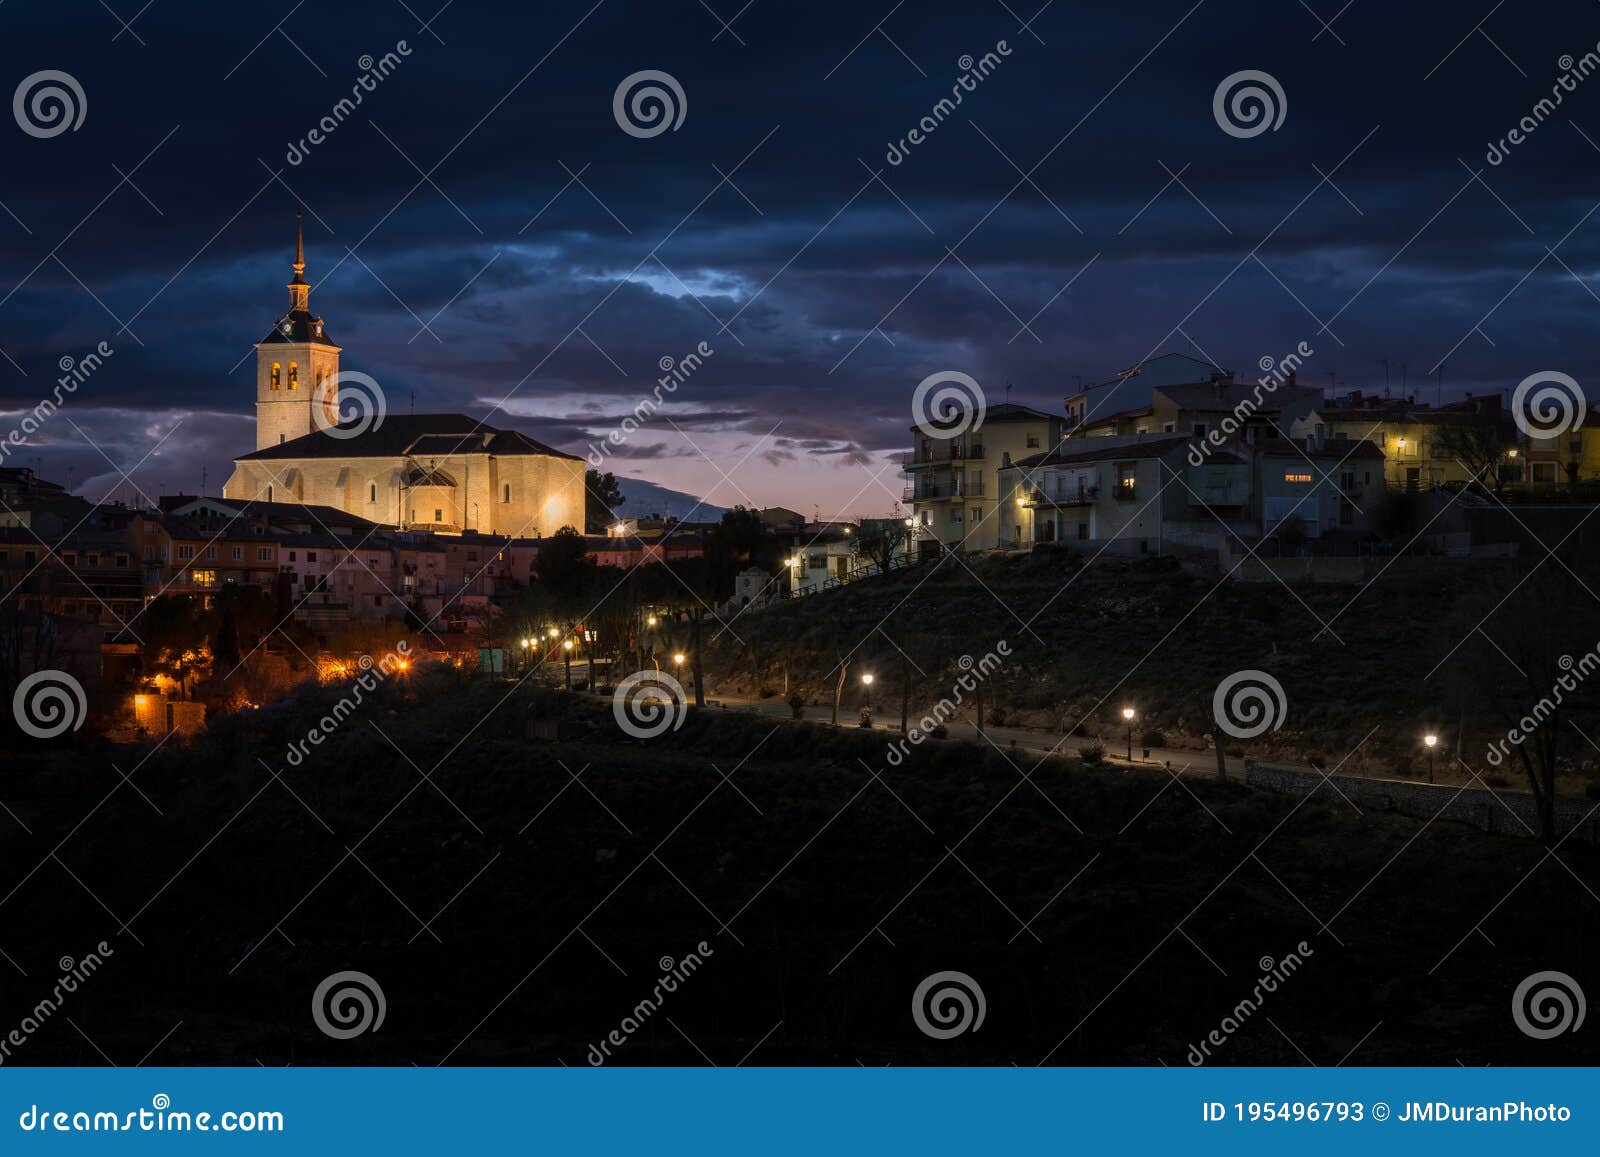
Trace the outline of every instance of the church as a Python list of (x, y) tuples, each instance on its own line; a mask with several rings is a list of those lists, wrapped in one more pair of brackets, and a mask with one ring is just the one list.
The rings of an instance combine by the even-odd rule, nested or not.
[(457, 413), (387, 414), (380, 394), (371, 413), (341, 419), (339, 352), (321, 317), (311, 314), (301, 225), (298, 221), (288, 310), (256, 346), (256, 450), (235, 459), (235, 470), (222, 492), (227, 499), (331, 506), (380, 524), (446, 533), (475, 532), (516, 537), (542, 537), (568, 526), (583, 530), (585, 511), (585, 461), (523, 435)]

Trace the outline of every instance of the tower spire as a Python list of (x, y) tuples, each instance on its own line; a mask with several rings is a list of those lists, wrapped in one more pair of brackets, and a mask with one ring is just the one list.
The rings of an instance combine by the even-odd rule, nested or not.
[(303, 277), (305, 266), (303, 235), (303, 210), (297, 206), (296, 215), (296, 233), (295, 256), (293, 264), (294, 277), (288, 285), (290, 293), (290, 313), (309, 313), (309, 285)]

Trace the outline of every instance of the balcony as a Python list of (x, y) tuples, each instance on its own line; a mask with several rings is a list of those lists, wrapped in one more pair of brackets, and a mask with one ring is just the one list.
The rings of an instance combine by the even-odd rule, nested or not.
[(1092, 505), (1097, 501), (1099, 494), (1099, 486), (1080, 483), (1074, 488), (1059, 487), (1053, 497), (1042, 488), (1032, 488), (1026, 496), (1025, 506), (1045, 506), (1066, 507)]
[(932, 465), (966, 461), (982, 461), (985, 457), (984, 447), (980, 444), (971, 444), (958, 439), (947, 442), (937, 442), (927, 447), (920, 447), (912, 452), (901, 455), (900, 462), (903, 468), (909, 470)]
[(925, 479), (914, 485), (905, 487), (903, 491), (903, 501), (926, 502), (965, 498), (983, 498), (986, 491), (981, 478), (973, 481), (962, 479), (933, 481)]

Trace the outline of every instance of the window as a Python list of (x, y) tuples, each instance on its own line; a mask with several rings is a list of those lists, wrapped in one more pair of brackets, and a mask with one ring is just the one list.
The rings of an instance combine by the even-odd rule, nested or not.
[(35, 563), (37, 559), (37, 552), (33, 550), (25, 550), (23, 553), (23, 562), (27, 565), (31, 565)]
[(77, 557), (76, 552), (69, 551), (62, 554), (62, 560), (64, 564), (69, 567), (73, 567), (77, 565)]
[(950, 512), (951, 518), (951, 522), (955, 524), (962, 524), (964, 511), (958, 506), (952, 508)]
[(1556, 464), (1552, 462), (1534, 462), (1532, 466), (1532, 481), (1537, 484), (1553, 484), (1556, 480)]
[(194, 549), (192, 545), (179, 545), (177, 549), (177, 557), (181, 560), (187, 560), (194, 558)]
[(503, 485), (502, 492), (502, 502), (508, 505), (511, 501), (511, 488), (509, 483)]
[(257, 561), (264, 562), (270, 562), (272, 559), (272, 548), (265, 546), (257, 547)]
[(382, 595), (373, 595), (373, 605), (380, 608), (383, 604)]
[[(158, 548), (152, 545), (145, 545), (143, 549), (143, 559), (146, 561), (159, 561)], [(4, 555), (0, 553), (0, 559), (3, 559)]]
[(1203, 422), (1194, 422), (1192, 425), (1192, 432), (1195, 437), (1204, 437), (1207, 433), (1209, 428), (1207, 423)]
[(271, 367), (270, 374), (270, 388), (278, 391), (281, 387), (281, 363), (274, 362)]
[(375, 482), (369, 485), (369, 503), (376, 503), (377, 498)]
[(217, 559), (217, 548), (213, 545), (207, 545), (204, 550), (204, 555), (205, 559), (213, 561)]
[(306, 551), (306, 562), (317, 562), (317, 551)]
[(807, 560), (808, 569), (821, 570), (826, 570), (828, 560), (826, 553), (819, 552), (815, 552), (810, 554)]
[(1040, 439), (1038, 434), (1028, 434), (1026, 437), (1026, 447), (1031, 449), (1040, 447)]
[(434, 523), (443, 523), (442, 508), (435, 508), (434, 513)]
[(1116, 468), (1116, 498), (1123, 500), (1133, 500), (1136, 496), (1136, 463), (1117, 463)]
[(983, 508), (980, 506), (970, 507), (968, 514), (969, 519), (975, 524), (981, 522), (983, 518)]
[(474, 563), (478, 561), (478, 555), (477, 551), (466, 551), (466, 561)]
[(288, 390), (294, 390), (298, 388), (299, 375), (297, 363), (292, 362), (289, 364), (288, 377)]
[(120, 569), (126, 569), (129, 565), (129, 555), (126, 553), (117, 553), (115, 556), (115, 566)]
[(85, 565), (92, 568), (100, 566), (100, 557), (98, 553), (92, 552), (85, 555)]
[(243, 555), (242, 547), (236, 546), (231, 547), (231, 559), (237, 561), (241, 560)]
[[(273, 501), (273, 488), (270, 484), (267, 488), (267, 500), (269, 503)], [(280, 444), (284, 440), (283, 435), (280, 434)]]
[(1077, 537), (1081, 540), (1088, 540), (1089, 527), (1087, 523), (1079, 523), (1077, 527)]
[(288, 552), (288, 560), (291, 562), (295, 562), (297, 557), (297, 552), (292, 550)]
[[(1166, 421), (1163, 425), (1163, 432), (1170, 433), (1175, 432), (1175, 421)], [(1081, 525), (1079, 529), (1084, 529)]]
[(211, 587), (216, 585), (216, 571), (207, 569), (197, 569), (190, 572), (191, 581), (194, 585), (202, 587)]

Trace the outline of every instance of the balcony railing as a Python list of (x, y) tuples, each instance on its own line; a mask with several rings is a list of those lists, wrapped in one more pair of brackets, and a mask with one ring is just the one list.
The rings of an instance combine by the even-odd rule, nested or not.
[(1135, 484), (1123, 484), (1116, 487), (1114, 493), (1115, 499), (1119, 501), (1135, 501), (1137, 498), (1137, 489)]
[(928, 447), (920, 447), (910, 453), (901, 455), (900, 464), (907, 467), (967, 460), (983, 460), (985, 456), (984, 447), (980, 444), (971, 444), (957, 440), (946, 442), (940, 442)]

